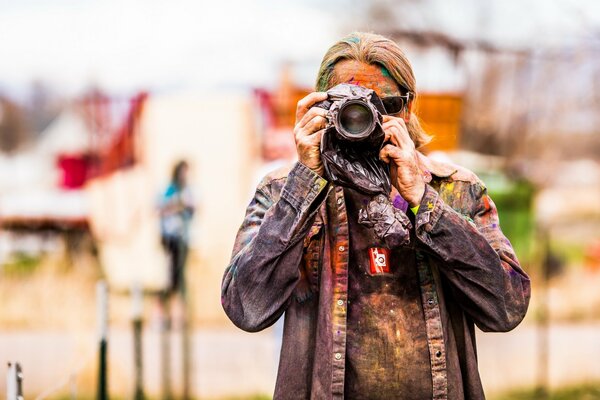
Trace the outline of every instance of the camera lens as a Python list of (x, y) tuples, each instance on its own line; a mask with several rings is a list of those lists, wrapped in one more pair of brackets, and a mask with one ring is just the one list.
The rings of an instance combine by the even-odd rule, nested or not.
[(373, 123), (373, 112), (364, 104), (356, 102), (348, 104), (340, 110), (339, 117), (340, 126), (345, 130), (345, 133), (359, 139), (369, 134)]

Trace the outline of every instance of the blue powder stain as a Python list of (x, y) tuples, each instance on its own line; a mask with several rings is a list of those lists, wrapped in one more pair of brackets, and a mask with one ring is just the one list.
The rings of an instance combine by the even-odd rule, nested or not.
[(359, 43), (360, 39), (357, 37), (350, 37), (349, 39), (348, 37), (348, 42), (357, 43)]

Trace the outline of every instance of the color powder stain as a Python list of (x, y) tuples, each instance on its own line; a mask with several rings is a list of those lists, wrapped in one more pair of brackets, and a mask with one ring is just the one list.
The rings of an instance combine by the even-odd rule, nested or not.
[(381, 66), (381, 72), (384, 77), (391, 77), (391, 75), (387, 69), (385, 67)]
[(446, 189), (449, 191), (453, 191), (455, 187), (455, 183), (453, 182), (446, 184)]
[(355, 37), (352, 37), (348, 39), (348, 42), (355, 43), (359, 43), (360, 39), (359, 41), (359, 38)]
[(427, 206), (429, 210), (433, 209), (433, 204), (429, 201), (427, 204)]
[(484, 202), (484, 206), (486, 210), (490, 208), (489, 199), (487, 196), (484, 196), (483, 199)]
[(408, 202), (399, 194), (395, 196), (393, 202), (393, 206), (397, 209), (399, 209), (405, 212), (407, 211), (408, 207)]
[(353, 75), (347, 82), (347, 83), (355, 85), (360, 86), (360, 82), (358, 80), (357, 81)]

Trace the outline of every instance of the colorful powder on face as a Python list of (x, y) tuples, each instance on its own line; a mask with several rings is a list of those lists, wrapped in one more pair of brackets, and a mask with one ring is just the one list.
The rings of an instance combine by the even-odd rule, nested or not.
[(385, 70), (387, 75), (383, 73), (381, 66), (373, 64), (368, 64), (354, 60), (341, 60), (334, 68), (335, 81), (358, 85), (375, 91), (381, 97), (394, 96), (398, 96), (400, 93), (397, 85), (393, 78), (389, 76), (389, 71)]
[(353, 76), (345, 83), (347, 83), (360, 86), (360, 82), (353, 77), (355, 76)]

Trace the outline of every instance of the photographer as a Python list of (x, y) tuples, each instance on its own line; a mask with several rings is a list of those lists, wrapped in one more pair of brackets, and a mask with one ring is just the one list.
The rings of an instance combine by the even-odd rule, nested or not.
[[(409, 62), (395, 43), (377, 34), (355, 33), (334, 44), (324, 56), (317, 81), (317, 91), (299, 101), (294, 132), (299, 161), (289, 170), (279, 170), (266, 177), (259, 185), (236, 239), (232, 259), (222, 281), (222, 304), (229, 318), (241, 329), (257, 332), (271, 325), (285, 312), (283, 341), (274, 399), (484, 399), (477, 366), (474, 324), (485, 331), (504, 332), (512, 329), (522, 321), (529, 303), (530, 286), (510, 244), (499, 228), (496, 210), (482, 182), (471, 172), (458, 166), (435, 162), (418, 151), (429, 140), (411, 111), (416, 94), (415, 79)], [(360, 125), (360, 111), (340, 118), (342, 101), (323, 107), (323, 101), (334, 99), (334, 86), (356, 91), (365, 107), (374, 108), (371, 139), (380, 133), (381, 140), (364, 150), (364, 157), (357, 156), (356, 144), (343, 142), (339, 124)], [(377, 98), (382, 105), (371, 107)], [(368, 154), (376, 148), (374, 159)]]

